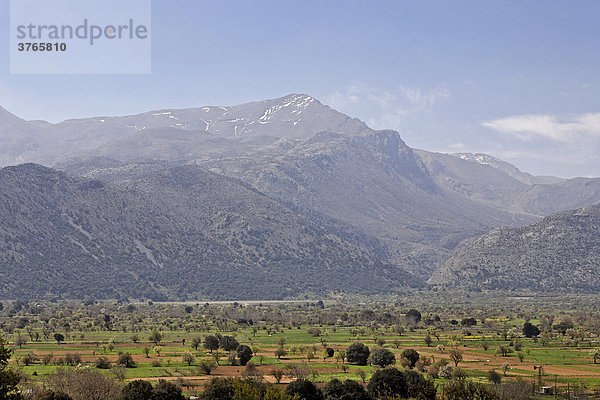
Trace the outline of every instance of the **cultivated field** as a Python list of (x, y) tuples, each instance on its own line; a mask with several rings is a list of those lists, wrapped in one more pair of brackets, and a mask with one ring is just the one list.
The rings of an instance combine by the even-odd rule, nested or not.
[[(5, 303), (2, 313), (2, 329), (14, 352), (11, 362), (29, 376), (31, 383), (42, 382), (51, 374), (62, 368), (97, 368), (104, 373), (128, 381), (138, 379), (175, 381), (189, 395), (201, 392), (207, 381), (214, 377), (243, 377), (254, 376), (275, 384), (284, 385), (299, 377), (305, 377), (321, 385), (335, 378), (366, 382), (379, 367), (370, 359), (367, 366), (348, 362), (348, 347), (357, 342), (363, 343), (373, 350), (386, 348), (395, 355), (395, 366), (401, 369), (412, 367), (402, 353), (405, 349), (415, 349), (421, 357), (414, 367), (435, 381), (439, 391), (454, 378), (464, 378), (492, 385), (489, 370), (496, 370), (504, 383), (521, 377), (536, 390), (545, 385), (566, 396), (584, 392), (592, 396), (600, 391), (600, 356), (596, 350), (600, 345), (595, 314), (584, 316), (563, 312), (552, 315), (542, 313), (534, 318), (507, 312), (481, 313), (471, 309), (449, 310), (445, 315), (421, 310), (419, 318), (405, 306), (377, 304), (268, 303), (242, 304), (166, 304), (124, 303), (86, 304), (69, 302), (65, 303), (24, 303), (20, 308), (13, 303)], [(206, 337), (234, 337), (239, 345), (247, 345), (251, 350), (250, 366), (241, 366), (237, 352), (207, 347)], [(535, 336), (527, 338), (522, 330), (526, 321), (542, 330)]]

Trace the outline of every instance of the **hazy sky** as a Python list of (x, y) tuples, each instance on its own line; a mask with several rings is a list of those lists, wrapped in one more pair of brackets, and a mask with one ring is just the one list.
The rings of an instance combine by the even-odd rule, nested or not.
[(378, 129), (397, 129), (409, 146), (436, 151), (479, 151), (498, 156), (531, 173), (565, 176), (600, 176), (600, 1), (523, 1), (422, 1), (350, 1), (154, 0), (152, 18), (152, 75), (88, 76), (10, 75), (8, 52), (9, 0), (0, 0), (1, 59), (0, 76), (0, 105), (23, 118), (56, 121), (75, 117), (130, 114), (159, 108), (233, 104), (282, 96), (289, 93), (305, 93)]

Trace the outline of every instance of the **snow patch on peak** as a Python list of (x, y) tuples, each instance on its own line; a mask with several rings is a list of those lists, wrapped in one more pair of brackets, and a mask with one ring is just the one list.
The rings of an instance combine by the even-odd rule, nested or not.
[(258, 123), (264, 124), (268, 123), (277, 112), (281, 110), (288, 109), (292, 109), (290, 112), (297, 115), (299, 114), (313, 103), (315, 99), (309, 96), (305, 95), (291, 95), (284, 98), (280, 102), (265, 110), (264, 114), (258, 119)]
[(487, 165), (495, 167), (498, 165), (499, 160), (486, 154), (482, 153), (458, 153), (454, 155), (462, 159), (467, 161), (476, 162), (483, 165)]

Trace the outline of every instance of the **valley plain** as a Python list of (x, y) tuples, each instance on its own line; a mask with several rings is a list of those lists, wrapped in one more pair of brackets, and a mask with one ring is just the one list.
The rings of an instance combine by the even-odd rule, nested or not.
[(487, 154), (444, 154), (409, 148), (395, 130), (373, 130), (361, 121), (337, 112), (309, 95), (292, 94), (285, 97), (239, 105), (160, 110), (124, 117), (97, 117), (56, 123), (23, 120), (0, 109), (0, 234), (0, 322), (11, 371), (19, 375), (21, 393), (35, 399), (66, 393), (74, 400), (91, 398), (75, 390), (92, 382), (111, 393), (99, 398), (139, 398), (130, 393), (147, 390), (144, 396), (198, 396), (218, 400), (217, 392), (238, 393), (222, 399), (380, 399), (384, 398), (451, 399), (525, 399), (543, 396), (597, 396), (600, 382), (598, 275), (600, 179), (534, 176)]

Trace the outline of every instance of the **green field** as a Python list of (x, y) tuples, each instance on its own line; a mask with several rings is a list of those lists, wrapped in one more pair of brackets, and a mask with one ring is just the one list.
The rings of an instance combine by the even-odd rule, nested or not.
[[(403, 369), (407, 365), (401, 354), (404, 349), (415, 349), (422, 357), (416, 368), (435, 381), (439, 390), (457, 376), (488, 384), (488, 371), (493, 369), (499, 372), (504, 383), (520, 377), (537, 385), (550, 386), (562, 393), (571, 393), (573, 386), (593, 396), (600, 391), (600, 363), (600, 355), (595, 361), (591, 353), (600, 346), (597, 314), (571, 311), (569, 298), (552, 315), (546, 307), (546, 299), (510, 308), (505, 303), (480, 307), (477, 299), (457, 297), (457, 302), (451, 305), (426, 305), (423, 298), (413, 302), (325, 303), (203, 304), (89, 303), (71, 302), (42, 303), (6, 302), (0, 316), (2, 332), (14, 352), (10, 363), (29, 376), (29, 382), (43, 382), (60, 368), (96, 368), (97, 359), (105, 356), (112, 368), (100, 370), (105, 374), (127, 380), (165, 378), (183, 386), (185, 394), (199, 393), (211, 377), (240, 377), (249, 372), (230, 352), (220, 349), (211, 352), (203, 347), (204, 338), (211, 335), (232, 336), (238, 343), (252, 348), (253, 374), (261, 376), (265, 381), (275, 383), (274, 370), (283, 369), (282, 385), (300, 376), (304, 376), (321, 385), (332, 379), (366, 381), (380, 367), (373, 365), (360, 366), (348, 363), (344, 354), (353, 342), (365, 343), (372, 351), (382, 346), (395, 354), (396, 367)], [(542, 329), (537, 337), (523, 337), (523, 325), (526, 321)], [(136, 367), (118, 367), (121, 353), (130, 353)], [(209, 376), (198, 367), (202, 361), (217, 361), (218, 365)], [(418, 306), (421, 316), (420, 320), (411, 319), (405, 312)], [(445, 364), (451, 365), (455, 375), (442, 377)], [(453, 354), (459, 354), (458, 369), (454, 368)], [(65, 339), (58, 344), (54, 334), (61, 334)], [(329, 347), (335, 353), (330, 357), (324, 353)], [(285, 355), (276, 356), (277, 349), (284, 349)], [(471, 327), (466, 318), (471, 318), (477, 323)], [(197, 349), (193, 347), (194, 339), (200, 343)], [(500, 351), (503, 346), (507, 354), (503, 356)], [(567, 329), (561, 332), (563, 321)]]

